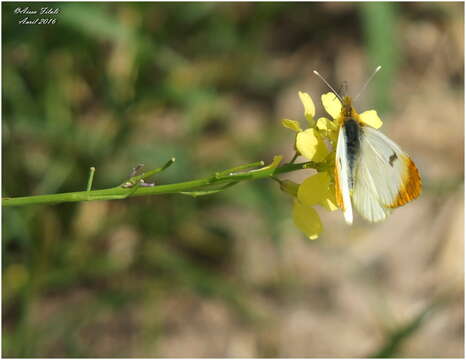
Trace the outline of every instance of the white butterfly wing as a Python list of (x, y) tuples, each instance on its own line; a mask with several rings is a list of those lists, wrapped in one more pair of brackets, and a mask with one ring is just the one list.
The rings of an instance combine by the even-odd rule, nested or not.
[(367, 152), (362, 156), (362, 149), (358, 165), (356, 171), (356, 177), (355, 184), (352, 196), (353, 203), (359, 214), (369, 221), (376, 222), (384, 220), (390, 213), (390, 209), (383, 207), (380, 202), (378, 197), (377, 188), (374, 178), (374, 166), (380, 166), (379, 161), (373, 152)]
[(354, 206), (363, 217), (372, 222), (384, 220), (390, 213), (392, 208), (400, 206), (417, 197), (420, 192), (420, 179), (419, 174), (414, 164), (408, 156), (402, 151), (398, 145), (380, 132), (368, 126), (361, 127), (360, 150), (354, 176), (355, 182), (352, 197)]
[(346, 137), (345, 128), (341, 127), (339, 132), (336, 150), (336, 177), (337, 200), (341, 198), (339, 206), (343, 208), (344, 216), (346, 222), (351, 225), (353, 221), (353, 217), (349, 181), (350, 170), (349, 163), (347, 154), (346, 143)]

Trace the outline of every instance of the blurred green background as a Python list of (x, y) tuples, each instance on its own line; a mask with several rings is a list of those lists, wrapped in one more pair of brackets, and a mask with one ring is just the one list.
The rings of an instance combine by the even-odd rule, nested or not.
[[(291, 223), (291, 199), (269, 180), (244, 183), (214, 196), (194, 199), (177, 195), (113, 201), (5, 208), (2, 213), (2, 350), (6, 357), (463, 357), (463, 255), (464, 11), (462, 3), (2, 3), (2, 91), (2, 197), (84, 190), (90, 165), (96, 167), (94, 188), (113, 187), (127, 178), (132, 167), (143, 162), (147, 168), (158, 167), (174, 155), (178, 161), (156, 180), (161, 184), (203, 177), (221, 169), (259, 160), (270, 161), (277, 153), (292, 158), (293, 135), (279, 125), (282, 117), (305, 121), (297, 91), (307, 91), (314, 98), (319, 116), (324, 114), (318, 97), (327, 89), (311, 72), (317, 68), (336, 88), (345, 80), (354, 95), (378, 63), (384, 66), (356, 106), (361, 110), (376, 108), (384, 121), (383, 131), (412, 155), (423, 176), (424, 192), (420, 199), (396, 211), (384, 224), (370, 225), (359, 219), (353, 227), (345, 226), (341, 212), (321, 213), (325, 229), (319, 241), (308, 241)], [(41, 5), (60, 9), (54, 25), (19, 25), (20, 19), (40, 17), (15, 13), (16, 8), (40, 9)], [(299, 182), (311, 173), (302, 170), (287, 177)]]

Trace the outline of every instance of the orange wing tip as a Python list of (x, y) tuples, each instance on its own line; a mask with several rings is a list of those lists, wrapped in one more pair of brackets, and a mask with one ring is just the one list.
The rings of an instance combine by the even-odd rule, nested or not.
[(399, 190), (397, 197), (393, 203), (387, 206), (389, 208), (395, 208), (404, 205), (409, 202), (417, 198), (420, 194), (422, 190), (422, 183), (421, 178), (419, 172), (414, 163), (408, 156), (402, 156), (402, 159), (405, 163), (405, 172), (403, 175), (403, 182)]

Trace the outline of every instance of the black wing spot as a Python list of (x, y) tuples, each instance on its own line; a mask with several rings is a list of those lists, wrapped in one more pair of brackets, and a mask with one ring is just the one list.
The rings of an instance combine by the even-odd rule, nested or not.
[(394, 152), (389, 158), (389, 162), (390, 166), (392, 166), (393, 168), (394, 161), (398, 159), (398, 157)]

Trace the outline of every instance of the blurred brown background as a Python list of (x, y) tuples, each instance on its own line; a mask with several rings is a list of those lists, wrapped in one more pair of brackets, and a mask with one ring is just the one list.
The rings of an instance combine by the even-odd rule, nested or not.
[[(276, 153), (292, 158), (292, 134), (279, 126), (282, 117), (305, 121), (297, 90), (309, 92), (316, 103), (318, 115), (324, 114), (319, 98), (325, 87), (312, 73), (315, 68), (337, 87), (346, 80), (353, 95), (378, 63), (384, 66), (356, 105), (360, 111), (376, 108), (384, 121), (383, 131), (411, 154), (423, 175), (424, 191), (420, 199), (398, 210), (383, 224), (371, 225), (358, 218), (352, 227), (345, 226), (341, 212), (320, 211), (325, 229), (320, 239), (310, 242), (291, 223), (291, 199), (270, 180), (243, 183), (215, 196), (194, 199), (177, 195), (115, 201), (7, 208), (3, 209), (3, 309), (3, 357), (463, 357), (464, 319), (463, 225), (464, 41), (463, 3), (3, 3), (2, 197), (84, 190), (89, 166), (96, 166), (95, 189), (119, 185), (138, 162), (154, 169), (174, 155), (178, 162), (158, 178), (157, 183), (177, 182), (207, 175), (215, 171), (258, 160), (269, 162)], [(56, 25), (19, 26), (15, 7), (48, 7), (60, 8)], [(302, 170), (287, 177), (300, 181), (311, 173)]]

